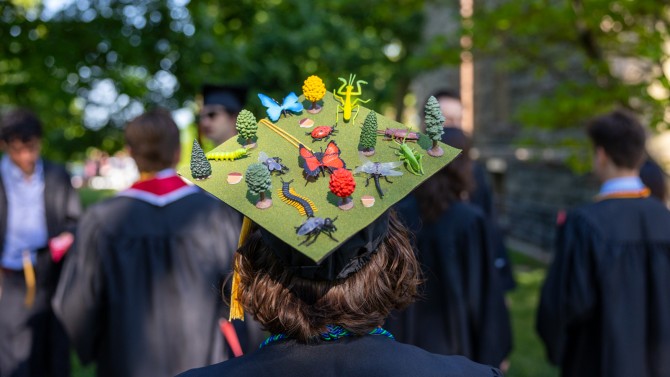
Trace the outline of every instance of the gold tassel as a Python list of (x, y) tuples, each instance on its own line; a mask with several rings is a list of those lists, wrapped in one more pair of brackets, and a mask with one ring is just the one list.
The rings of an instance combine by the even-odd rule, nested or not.
[(25, 306), (30, 309), (33, 305), (35, 297), (36, 285), (35, 273), (31, 259), (29, 250), (23, 250), (23, 262), (24, 274), (26, 285), (27, 291), (26, 289)]
[[(244, 321), (244, 311), (239, 298), (239, 289), (240, 277), (237, 272), (239, 267), (236, 258), (233, 274), (231, 293), (230, 311), (229, 320), (238, 319)], [(238, 243), (238, 249), (245, 243), (251, 233), (252, 223), (251, 219), (245, 216), (243, 220), (242, 226)]]

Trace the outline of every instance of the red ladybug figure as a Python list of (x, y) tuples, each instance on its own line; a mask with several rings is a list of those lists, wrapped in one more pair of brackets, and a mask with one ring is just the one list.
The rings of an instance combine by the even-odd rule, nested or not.
[(337, 132), (334, 125), (333, 127), (323, 125), (325, 126), (320, 126), (316, 127), (310, 132), (306, 133), (306, 135), (311, 135), (313, 142), (323, 140), (328, 141), (330, 136)]

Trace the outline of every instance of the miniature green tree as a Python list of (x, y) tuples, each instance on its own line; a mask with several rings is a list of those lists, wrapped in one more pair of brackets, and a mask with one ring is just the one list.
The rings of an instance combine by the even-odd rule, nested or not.
[(321, 111), (322, 108), (316, 103), (323, 98), (325, 94), (326, 90), (325, 85), (320, 77), (313, 75), (305, 80), (302, 88), (305, 98), (311, 102), (311, 106), (308, 111), (315, 114)]
[(267, 167), (261, 163), (254, 163), (249, 165), (245, 174), (245, 181), (248, 187), (249, 192), (253, 195), (259, 195), (259, 200), (256, 204), (256, 207), (260, 209), (265, 209), (272, 206), (272, 201), (270, 198), (266, 198), (265, 194), (267, 190), (271, 189), (271, 174)]
[(253, 113), (243, 108), (238, 115), (236, 122), (236, 128), (239, 134), (246, 142), (248, 148), (252, 148), (256, 145), (252, 141), (256, 136), (257, 129), (258, 127), (256, 118)]
[(443, 126), (445, 119), (442, 113), (438, 102), (434, 96), (430, 96), (425, 106), (425, 115), (426, 133), (433, 142), (433, 147), (426, 152), (433, 157), (443, 156), (444, 152), (437, 142), (442, 139), (441, 138), (444, 131)]
[(361, 133), (360, 138), (359, 145), (363, 148), (362, 150), (364, 155), (369, 156), (374, 155), (375, 151), (374, 147), (376, 146), (377, 136), (378, 121), (377, 120), (376, 112), (372, 111), (366, 116), (363, 124)]
[(193, 178), (197, 180), (205, 179), (212, 175), (212, 167), (205, 154), (198, 142), (194, 139), (192, 150), (190, 164), (191, 173)]

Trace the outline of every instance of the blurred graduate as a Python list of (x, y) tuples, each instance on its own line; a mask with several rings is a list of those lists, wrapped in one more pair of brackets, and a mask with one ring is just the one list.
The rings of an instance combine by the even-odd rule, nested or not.
[(82, 218), (74, 247), (65, 265), (53, 303), (55, 311), (64, 324), (82, 363), (96, 362), (98, 376), (169, 376), (193, 367), (222, 361), (231, 356), (219, 331), (219, 319), (229, 313), (220, 298), (221, 283), (231, 269), (231, 262), (238, 238), (240, 223), (237, 213), (225, 204), (194, 186), (187, 185), (174, 171), (180, 154), (179, 131), (168, 110), (153, 109), (129, 122), (125, 130), (126, 144), (141, 173), (141, 178), (131, 188), (89, 208)]
[(443, 139), (449, 145), (462, 149), (462, 153), (451, 163), (425, 182), (396, 206), (400, 218), (412, 231), (425, 282), (419, 299), (403, 312), (394, 314), (386, 324), (400, 341), (415, 345), (431, 352), (448, 355), (463, 355), (475, 361), (500, 367), (511, 350), (511, 329), (500, 276), (495, 267), (495, 238), (492, 234), (491, 224), (482, 211), (468, 201), (468, 194), (474, 186), (471, 162), (467, 155), (469, 151), (469, 139), (461, 130), (453, 129)]
[(650, 197), (650, 191), (639, 178), (639, 169), (645, 156), (645, 131), (633, 115), (622, 111), (616, 111), (594, 119), (588, 126), (588, 135), (594, 147), (594, 172), (603, 185), (593, 203), (574, 209), (559, 226), (554, 259), (543, 287), (537, 319), (537, 329), (545, 345), (550, 361), (560, 366), (563, 376), (617, 377), (632, 376), (657, 377), (670, 375), (670, 261), (670, 213), (661, 201)]

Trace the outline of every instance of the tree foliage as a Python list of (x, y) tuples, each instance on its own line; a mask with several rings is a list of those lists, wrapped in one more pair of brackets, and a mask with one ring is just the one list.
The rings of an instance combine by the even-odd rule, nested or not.
[(230, 1), (84, 0), (65, 2), (63, 8), (49, 9), (40, 1), (0, 1), (0, 103), (3, 107), (20, 105), (34, 109), (46, 123), (45, 151), (48, 156), (60, 160), (81, 157), (87, 147), (95, 146), (111, 152), (122, 145), (122, 125), (145, 108), (159, 105), (172, 109), (191, 106), (205, 81), (247, 85), (250, 89), (249, 103), (259, 108), (254, 92), (261, 91), (277, 98), (298, 89), (304, 77), (314, 74), (327, 78), (325, 85), (335, 85), (337, 76), (353, 72), (371, 82), (370, 90), (379, 110), (388, 105), (401, 105), (410, 80), (425, 62), (434, 60), (416, 54), (421, 35), (424, 2), (420, 0), (404, 0), (391, 7), (383, 0), (364, 2), (349, 0), (279, 1), (257, 0)]
[(258, 127), (257, 120), (253, 113), (248, 110), (244, 109), (240, 111), (236, 120), (236, 128), (238, 132), (242, 138), (248, 141), (256, 137), (257, 127)]
[(249, 192), (253, 195), (257, 195), (265, 192), (271, 188), (271, 174), (267, 167), (261, 163), (254, 163), (249, 165), (246, 171), (245, 176), (245, 181), (248, 187)]
[(346, 169), (336, 169), (330, 176), (329, 183), (329, 187), (331, 192), (335, 195), (341, 198), (346, 198), (352, 195), (355, 190), (356, 184), (353, 175), (351, 171)]
[(200, 145), (198, 144), (197, 140), (194, 139), (191, 153), (190, 168), (193, 178), (198, 179), (205, 179), (212, 175), (212, 167)]
[(378, 123), (377, 119), (376, 112), (372, 111), (369, 112), (364, 121), (361, 132), (359, 145), (365, 150), (371, 150), (376, 146), (377, 136)]
[(516, 120), (527, 126), (554, 129), (579, 126), (585, 119), (616, 107), (628, 108), (643, 116), (648, 124), (658, 129), (666, 129), (670, 121), (670, 112), (666, 111), (670, 102), (670, 51), (668, 35), (670, 31), (670, 4), (653, 0), (623, 1), (619, 0), (563, 1), (539, 0), (508, 0), (487, 3), (476, 8), (472, 22), (467, 24), (467, 32), (473, 36), (474, 50), (482, 58), (495, 57), (502, 69), (514, 72), (532, 73), (537, 84), (532, 94), (525, 96), (516, 113)]
[(313, 75), (305, 80), (302, 87), (305, 98), (311, 102), (314, 103), (320, 100), (324, 97), (326, 90), (325, 85), (320, 77)]
[(434, 96), (430, 96), (425, 106), (425, 117), (426, 133), (432, 141), (437, 141), (441, 140), (442, 135), (444, 132), (443, 127), (445, 120), (437, 100)]

